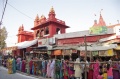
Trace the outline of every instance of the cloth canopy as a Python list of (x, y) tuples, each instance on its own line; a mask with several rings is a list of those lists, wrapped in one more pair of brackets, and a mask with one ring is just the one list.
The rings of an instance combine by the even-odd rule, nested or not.
[[(106, 45), (96, 46), (98, 45), (94, 46), (87, 46), (87, 51), (94, 51), (107, 50), (112, 49), (117, 47), (117, 44), (109, 44), (111, 45)], [(85, 46), (80, 46), (82, 47), (78, 47), (77, 50), (85, 51)]]
[(17, 46), (18, 49), (21, 49), (29, 47), (36, 44), (38, 40), (39, 39), (37, 39), (30, 41), (26, 41), (19, 43), (18, 43), (14, 46)]
[(55, 50), (54, 53), (54, 55), (62, 55), (62, 51), (60, 50)]

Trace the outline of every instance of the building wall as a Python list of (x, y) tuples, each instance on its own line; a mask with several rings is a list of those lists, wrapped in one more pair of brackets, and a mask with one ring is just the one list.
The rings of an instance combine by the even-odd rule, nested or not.
[[(58, 46), (65, 45), (80, 45), (84, 44), (84, 37), (75, 37), (77, 38), (73, 37), (75, 38), (71, 38), (61, 39), (57, 39), (57, 44)], [(106, 35), (107, 34), (104, 35), (100, 36), (102, 35), (94, 36), (86, 36), (86, 41), (89, 43), (93, 43), (98, 41), (99, 39), (104, 38), (111, 36), (112, 36), (112, 34)]]

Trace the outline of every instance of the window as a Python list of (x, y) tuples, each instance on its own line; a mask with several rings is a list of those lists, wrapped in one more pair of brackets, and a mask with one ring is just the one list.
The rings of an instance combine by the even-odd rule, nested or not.
[(56, 34), (60, 34), (60, 29), (58, 27), (56, 30)]
[(49, 34), (49, 29), (50, 28), (46, 27), (45, 32), (46, 35)]

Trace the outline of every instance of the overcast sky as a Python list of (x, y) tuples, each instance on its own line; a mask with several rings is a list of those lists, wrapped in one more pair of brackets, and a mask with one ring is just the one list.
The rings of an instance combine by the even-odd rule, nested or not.
[[(2, 28), (4, 25), (7, 29), (8, 33), (8, 37), (6, 41), (9, 47), (10, 46), (13, 44), (17, 43), (17, 38), (16, 36), (18, 32), (18, 28), (23, 24), (26, 31), (30, 31), (30, 30), (34, 25), (34, 20), (37, 14), (40, 16), (43, 15), (47, 17), (45, 18), (48, 18), (48, 14), (50, 10), (50, 9), (53, 5), (56, 14), (56, 18), (57, 18), (66, 22), (66, 26), (67, 25), (71, 27), (68, 29), (67, 28), (67, 32), (71, 32), (87, 30), (93, 25), (95, 19), (98, 20), (99, 18), (100, 12), (103, 8), (102, 15), (107, 25), (111, 24), (115, 24), (118, 23), (117, 20), (120, 20), (120, 0), (8, 0), (8, 2), (3, 20)], [(5, 4), (5, 0), (0, 0), (0, 17), (1, 19), (3, 8), (3, 4)], [(97, 14), (96, 15), (96, 16), (93, 15)]]

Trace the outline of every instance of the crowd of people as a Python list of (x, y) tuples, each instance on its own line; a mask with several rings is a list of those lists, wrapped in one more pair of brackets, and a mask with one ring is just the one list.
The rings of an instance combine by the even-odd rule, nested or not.
[(85, 74), (86, 72), (87, 79), (120, 79), (120, 64), (119, 59), (112, 58), (108, 61), (104, 61), (99, 58), (91, 59), (91, 61), (87, 60), (85, 61), (84, 59), (78, 58), (77, 57), (75, 61), (72, 61), (71, 57), (68, 61), (68, 59), (56, 59), (54, 58), (45, 60), (44, 58), (40, 58), (27, 56), (24, 58), (19, 57), (15, 57), (9, 56), (6, 63), (7, 63), (8, 73), (11, 74), (16, 72), (16, 70), (26, 73), (34, 75), (41, 76), (46, 78), (59, 79), (85, 79)]

